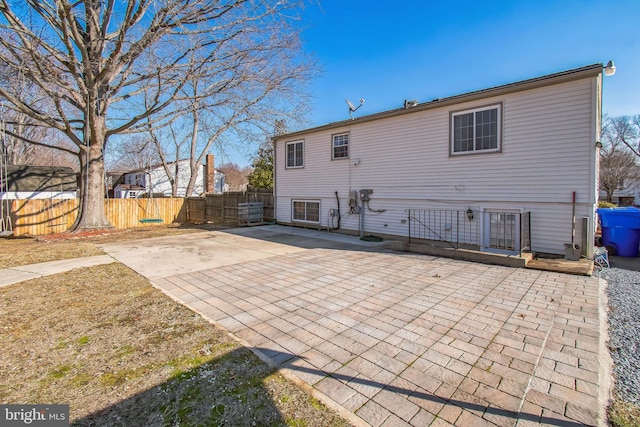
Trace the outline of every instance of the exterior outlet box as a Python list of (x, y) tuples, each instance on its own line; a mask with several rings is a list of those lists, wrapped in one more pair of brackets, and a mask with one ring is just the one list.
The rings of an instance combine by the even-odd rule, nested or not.
[(329, 211), (329, 215), (332, 217), (338, 217), (339, 215), (339, 210), (337, 209), (330, 209)]
[(374, 192), (372, 191), (374, 190), (370, 189), (359, 190), (359, 197), (361, 201), (369, 201), (370, 197), (368, 196)]

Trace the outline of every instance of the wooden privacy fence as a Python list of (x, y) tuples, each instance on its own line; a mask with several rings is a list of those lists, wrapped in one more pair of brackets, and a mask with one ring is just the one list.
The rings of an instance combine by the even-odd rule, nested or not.
[(187, 222), (194, 223), (214, 222), (221, 223), (229, 223), (234, 225), (238, 225), (238, 205), (244, 203), (263, 203), (263, 221), (268, 222), (275, 220), (273, 190), (269, 189), (252, 189), (245, 192), (231, 192), (220, 194), (208, 194), (203, 197), (191, 197), (187, 199)]
[[(11, 207), (11, 214), (14, 236), (35, 236), (65, 232), (72, 226), (77, 216), (79, 199), (33, 199), (31, 200), (13, 200)], [(176, 222), (182, 223), (186, 221), (186, 206), (184, 198), (160, 198), (156, 199), (105, 199), (105, 212), (108, 220), (114, 227), (119, 229), (154, 226)], [(139, 221), (148, 218), (162, 219), (162, 222), (144, 223)]]

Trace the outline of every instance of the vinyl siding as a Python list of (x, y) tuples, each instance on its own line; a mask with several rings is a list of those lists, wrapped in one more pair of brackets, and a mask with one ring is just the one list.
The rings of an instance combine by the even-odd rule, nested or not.
[[(465, 210), (469, 207), (478, 210), (489, 208), (514, 209), (532, 212), (532, 249), (541, 252), (564, 253), (564, 244), (571, 241), (571, 203), (573, 190), (577, 195), (576, 216), (593, 219), (595, 178), (594, 166), (596, 133), (597, 78), (593, 77), (444, 107), (296, 136), (293, 140), (304, 139), (304, 167), (300, 169), (285, 169), (285, 138), (276, 142), (276, 187), (277, 221), (291, 223), (291, 198), (321, 200), (321, 226), (329, 226), (328, 210), (336, 207), (335, 191), (339, 194), (342, 217), (341, 225), (343, 229), (358, 230), (359, 215), (344, 215), (348, 210), (349, 190), (373, 189), (370, 205), (371, 209), (387, 209), (384, 213), (365, 212), (365, 232), (407, 236), (407, 224), (400, 223), (406, 216), (405, 209), (448, 209)], [(501, 153), (450, 155), (450, 112), (500, 103), (502, 107), (502, 132)], [(350, 159), (331, 160), (331, 134), (350, 132)], [(576, 236), (581, 236), (579, 220)]]

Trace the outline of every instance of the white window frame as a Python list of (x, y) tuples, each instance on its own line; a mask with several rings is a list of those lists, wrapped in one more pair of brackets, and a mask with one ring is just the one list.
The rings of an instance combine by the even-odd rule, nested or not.
[[(349, 159), (350, 151), (350, 136), (349, 132), (344, 132), (332, 135), (332, 144), (331, 148), (332, 154), (332, 160)], [(346, 146), (346, 156), (336, 156), (336, 148), (342, 148)], [(336, 138), (341, 137), (346, 137), (346, 144), (343, 143), (339, 145), (336, 145)]]
[[(321, 219), (320, 215), (321, 211), (320, 200), (314, 199), (291, 199), (291, 216), (292, 222), (304, 223), (315, 224), (320, 224)], [(318, 221), (312, 221), (307, 219), (307, 204), (311, 204), (309, 203), (317, 204), (318, 208)], [(295, 217), (295, 203), (305, 203), (305, 219), (299, 219)]]
[[(520, 253), (521, 239), (521, 218), (523, 213), (523, 209), (511, 209), (489, 208), (484, 208), (482, 211), (482, 235), (481, 239), (482, 243), (481, 251), (511, 255), (516, 255)], [(493, 245), (491, 240), (492, 236), (491, 214), (502, 214), (515, 215), (513, 226), (513, 233), (508, 235), (513, 238), (512, 239), (514, 247), (512, 250), (502, 247), (496, 247)]]
[[(287, 169), (304, 168), (304, 140), (296, 140), (298, 141), (293, 141), (285, 143), (285, 168)], [(289, 163), (289, 146), (294, 145), (298, 145), (296, 144), (301, 144), (302, 148), (301, 150), (302, 154), (301, 153), (300, 165), (296, 164), (297, 157), (295, 157), (296, 150), (294, 147), (294, 164), (290, 166)]]
[[(450, 112), (450, 156), (456, 156), (473, 154), (496, 153), (502, 151), (502, 103), (498, 103), (498, 104), (486, 105), (460, 111)], [(490, 110), (497, 110), (497, 143), (495, 148), (489, 148), (485, 149), (481, 148), (477, 148), (478, 139), (476, 124), (476, 113)], [(473, 133), (473, 149), (464, 151), (455, 151), (455, 118), (462, 115), (466, 115), (469, 114), (473, 114), (473, 123), (472, 127)]]

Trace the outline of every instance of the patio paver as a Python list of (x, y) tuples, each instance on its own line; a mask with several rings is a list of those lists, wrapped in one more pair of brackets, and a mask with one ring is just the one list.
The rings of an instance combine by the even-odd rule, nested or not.
[(598, 425), (602, 344), (599, 313), (600, 284), (596, 278), (480, 264), (427, 256), (343, 249), (316, 249), (310, 248), (205, 270), (152, 279), (156, 286), (218, 324), (329, 399), (346, 413), (354, 424), (378, 426), (399, 425), (413, 426), (440, 425), (469, 426)]

